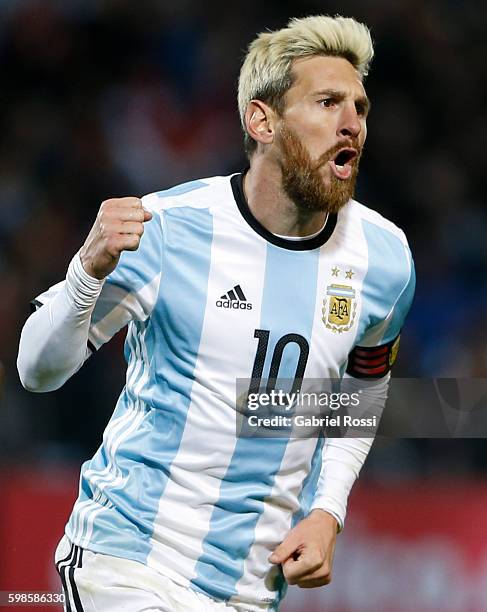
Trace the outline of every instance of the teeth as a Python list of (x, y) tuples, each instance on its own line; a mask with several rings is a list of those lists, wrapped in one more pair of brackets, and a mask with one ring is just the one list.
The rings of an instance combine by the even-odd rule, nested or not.
[(344, 167), (344, 165), (335, 164), (338, 169), (343, 169)]

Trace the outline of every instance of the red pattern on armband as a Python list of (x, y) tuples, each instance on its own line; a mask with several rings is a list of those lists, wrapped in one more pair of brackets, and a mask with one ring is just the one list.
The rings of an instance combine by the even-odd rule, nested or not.
[(386, 344), (376, 347), (366, 347), (356, 346), (349, 355), (347, 370), (347, 374), (359, 378), (379, 378), (385, 376), (391, 369), (396, 360), (400, 341), (400, 334), (398, 336)]

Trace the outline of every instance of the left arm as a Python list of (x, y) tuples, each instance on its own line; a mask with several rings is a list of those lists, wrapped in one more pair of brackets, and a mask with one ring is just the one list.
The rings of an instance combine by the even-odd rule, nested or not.
[[(372, 445), (373, 437), (366, 438), (328, 438), (323, 449), (322, 467), (317, 489), (310, 514), (293, 528), (269, 558), (271, 563), (281, 564), (284, 575), (288, 584), (296, 584), (302, 588), (309, 588), (326, 585), (331, 581), (331, 573), (337, 534), (343, 528), (346, 512), (348, 496)], [(362, 389), (362, 405), (366, 405), (368, 410), (380, 417), (386, 400), (389, 378), (389, 374), (365, 387), (357, 380), (347, 376), (347, 389), (354, 386)]]
[[(310, 514), (295, 526), (269, 558), (270, 563), (281, 564), (286, 582), (306, 588), (328, 584), (331, 580), (331, 573), (337, 533), (343, 528), (345, 518), (348, 496), (372, 445), (373, 438), (371, 434), (366, 438), (328, 438), (323, 449), (321, 473)], [(354, 386), (361, 390), (360, 408), (378, 417), (378, 424), (386, 400), (391, 368), (395, 360), (399, 344), (399, 334), (412, 302), (415, 286), (414, 266), (409, 249), (404, 242), (405, 264), (403, 271), (404, 284), (400, 284), (400, 290), (386, 317), (371, 314), (368, 327), (349, 356), (347, 371), (347, 390), (354, 391)], [(378, 283), (376, 290), (380, 293), (381, 287)], [(363, 379), (368, 379), (364, 386)]]

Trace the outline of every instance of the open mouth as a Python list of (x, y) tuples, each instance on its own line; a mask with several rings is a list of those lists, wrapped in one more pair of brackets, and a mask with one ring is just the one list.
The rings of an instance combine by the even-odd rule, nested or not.
[(334, 158), (329, 162), (333, 172), (339, 179), (344, 180), (350, 178), (352, 171), (352, 164), (353, 160), (357, 157), (358, 153), (356, 149), (350, 148), (343, 148), (336, 154)]

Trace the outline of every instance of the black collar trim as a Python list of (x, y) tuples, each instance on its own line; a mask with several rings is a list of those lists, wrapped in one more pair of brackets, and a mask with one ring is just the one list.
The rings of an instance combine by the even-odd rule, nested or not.
[(276, 236), (269, 231), (254, 217), (249, 208), (243, 189), (243, 177), (245, 173), (236, 174), (231, 177), (231, 184), (234, 197), (239, 210), (245, 220), (255, 232), (267, 241), (275, 245), (289, 250), (302, 251), (312, 250), (321, 247), (329, 240), (335, 228), (337, 221), (337, 213), (329, 214), (325, 226), (318, 235), (313, 238), (295, 241)]

